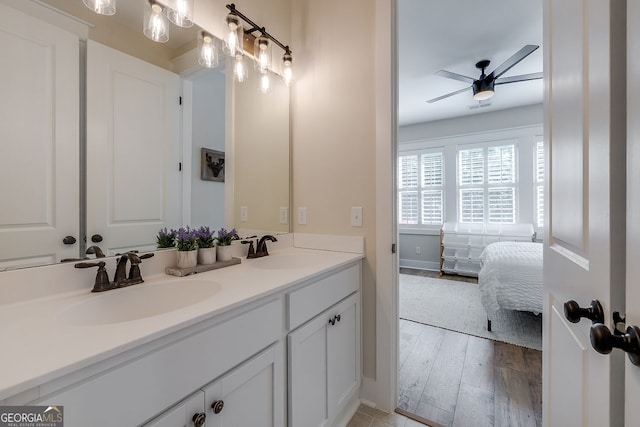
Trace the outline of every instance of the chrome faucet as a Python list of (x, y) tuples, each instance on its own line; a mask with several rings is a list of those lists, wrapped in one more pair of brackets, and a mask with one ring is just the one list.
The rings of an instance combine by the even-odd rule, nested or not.
[[(92, 292), (100, 292), (141, 283), (144, 281), (141, 275), (139, 265), (143, 259), (153, 257), (154, 253), (149, 253), (142, 255), (138, 255), (132, 251), (121, 255), (118, 261), (113, 282), (109, 281), (108, 274), (105, 268), (106, 263), (104, 261), (96, 262), (85, 262), (74, 264), (75, 268), (81, 268), (98, 267), (98, 269)], [(131, 266), (128, 277), (126, 270), (127, 261), (131, 262)]]

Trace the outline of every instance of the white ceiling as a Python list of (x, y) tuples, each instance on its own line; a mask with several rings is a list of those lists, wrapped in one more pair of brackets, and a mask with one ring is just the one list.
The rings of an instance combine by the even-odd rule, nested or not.
[(542, 80), (512, 83), (496, 86), (495, 95), (488, 106), (479, 107), (479, 103), (473, 100), (471, 90), (431, 104), (425, 102), (430, 99), (470, 86), (463, 82), (434, 75), (438, 70), (445, 70), (475, 78), (479, 78), (480, 72), (474, 65), (480, 60), (487, 59), (491, 61), (487, 74), (527, 44), (540, 45), (538, 49), (504, 74), (503, 77), (538, 72), (542, 72), (542, 0), (398, 0), (399, 90), (399, 125), (405, 125), (487, 112), (527, 105), (541, 103), (543, 91)]

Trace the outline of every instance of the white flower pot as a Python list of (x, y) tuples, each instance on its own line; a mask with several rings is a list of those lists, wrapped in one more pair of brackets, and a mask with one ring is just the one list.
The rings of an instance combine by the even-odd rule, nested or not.
[(195, 249), (190, 251), (176, 251), (177, 257), (177, 268), (191, 268), (197, 266), (198, 256), (198, 251)]
[(216, 247), (202, 248), (198, 248), (198, 264), (207, 265), (212, 264), (216, 262)]
[(228, 261), (232, 259), (232, 246), (230, 245), (220, 245), (216, 247), (217, 249), (217, 257), (218, 261)]

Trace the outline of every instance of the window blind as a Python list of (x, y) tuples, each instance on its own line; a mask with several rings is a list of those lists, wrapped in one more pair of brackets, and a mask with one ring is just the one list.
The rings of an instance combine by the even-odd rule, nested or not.
[(544, 145), (542, 141), (536, 142), (535, 155), (535, 176), (536, 182), (535, 195), (535, 213), (536, 225), (541, 228), (544, 227), (544, 190), (543, 186), (544, 180)]
[(399, 215), (399, 225), (441, 225), (444, 221), (444, 153), (431, 151), (414, 154), (410, 154), (399, 157), (398, 171), (399, 177), (398, 205)]

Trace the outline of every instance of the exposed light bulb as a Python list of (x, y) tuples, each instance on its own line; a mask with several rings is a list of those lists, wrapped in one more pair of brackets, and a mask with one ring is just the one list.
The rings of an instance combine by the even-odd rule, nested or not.
[(116, 0), (82, 0), (86, 7), (94, 11), (95, 13), (103, 15), (112, 15), (116, 13)]
[(230, 56), (235, 57), (238, 53), (242, 53), (243, 50), (242, 45), (244, 30), (240, 24), (240, 20), (238, 16), (232, 13), (231, 13), (226, 16), (227, 31), (224, 38), (224, 44), (223, 48), (224, 52)]
[(262, 35), (255, 39), (254, 46), (254, 56), (256, 61), (255, 64), (256, 69), (261, 73), (265, 73), (267, 71), (271, 68), (271, 44), (269, 39), (266, 36)]
[(187, 28), (193, 26), (193, 0), (174, 0), (167, 11), (167, 16), (171, 22), (181, 27)]
[(243, 60), (243, 55), (239, 53), (236, 57), (234, 65), (234, 77), (237, 82), (242, 83), (248, 79), (248, 70)]
[(162, 13), (163, 11), (163, 7), (153, 0), (149, 0), (148, 5), (145, 9), (144, 27), (143, 31), (146, 36), (156, 42), (166, 42), (169, 38), (169, 26), (165, 18)]
[(287, 49), (287, 51), (283, 57), (283, 75), (286, 86), (290, 86), (292, 81), (293, 76), (292, 61), (293, 61), (292, 56), (289, 52)]
[(271, 85), (270, 78), (268, 73), (263, 73), (259, 75), (259, 90), (264, 94), (268, 93), (271, 89)]
[(203, 31), (200, 36), (198, 41), (199, 43), (199, 55), (198, 62), (202, 65), (208, 68), (214, 68), (218, 66), (219, 62), (218, 53), (218, 49), (216, 46), (215, 40), (210, 34)]

